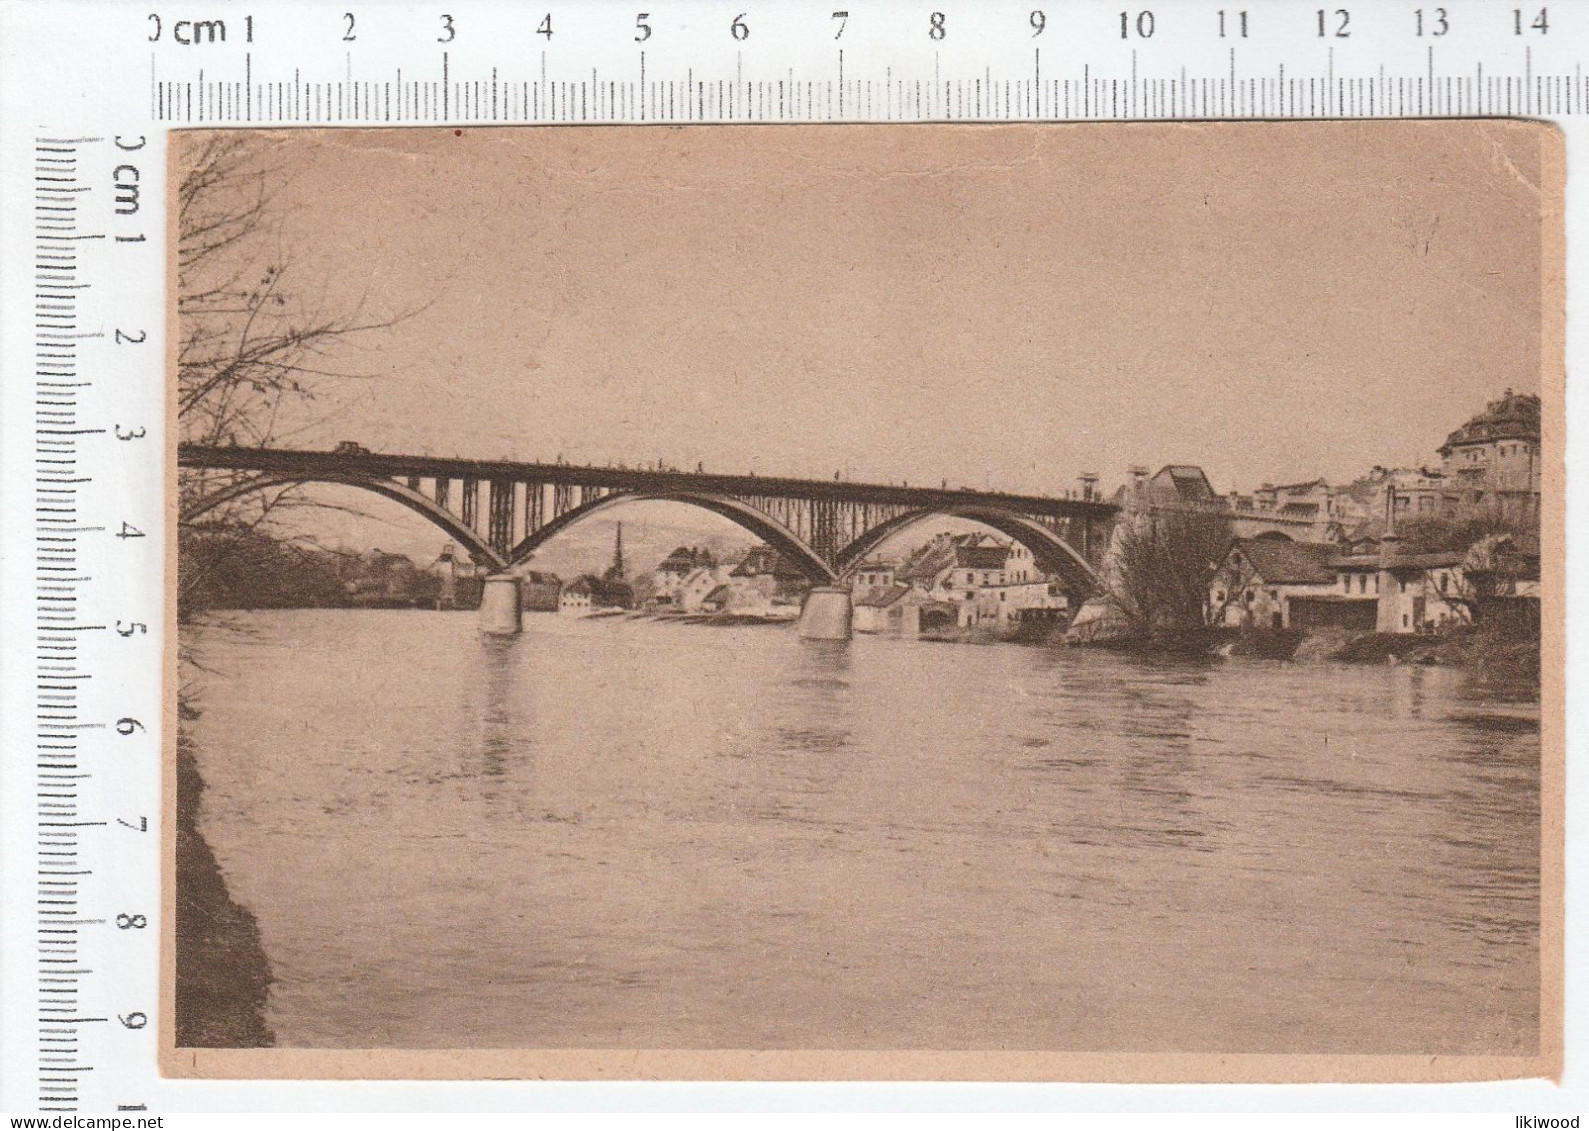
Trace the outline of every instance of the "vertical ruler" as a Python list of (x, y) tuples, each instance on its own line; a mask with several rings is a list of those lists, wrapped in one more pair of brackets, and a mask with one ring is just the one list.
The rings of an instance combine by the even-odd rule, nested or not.
[[(32, 1085), (20, 1092), (12, 1075), (6, 1100), (47, 1112), (141, 1108), (138, 1098), (119, 1095), (116, 1075), (103, 1073), (105, 1053), (123, 1057), (133, 1046), (152, 1053), (157, 1007), (161, 589), (160, 365), (162, 150), (145, 136), (40, 132), (32, 138), (27, 267), (13, 261), (8, 283), (13, 316), (20, 315), (18, 275), (27, 283), (31, 385), (29, 600), (32, 648), (12, 636), (7, 692), (26, 680), (31, 720), (31, 963), (27, 1027), (17, 1014), (9, 1040), (31, 1042)], [(9, 550), (23, 552), (15, 531), (24, 490), (13, 463)], [(12, 994), (22, 960), (13, 948), (6, 966)], [(5, 861), (13, 883), (21, 865), (12, 852)], [(22, 818), (13, 795), (8, 816)], [(20, 1003), (8, 993), (8, 1014)]]
[(85, 575), (79, 546), (97, 530), (83, 523), (78, 493), (91, 482), (78, 461), (83, 440), (104, 429), (81, 426), (78, 392), (87, 385), (79, 363), (82, 344), (87, 340), (82, 306), (87, 288), (83, 244), (104, 237), (82, 231), (83, 151), (98, 138), (39, 137), (34, 146), (34, 508), (37, 884), (37, 977), (38, 1107), (46, 1111), (76, 1110), (82, 1073), (92, 1069), (83, 1059), (85, 1029), (108, 1021), (85, 1011), (83, 934), (106, 921), (84, 913), (84, 878), (92, 875), (83, 850), (87, 832), (106, 823), (84, 815), (82, 785), (92, 777), (84, 746), (101, 723), (84, 720), (82, 685), (90, 677), (82, 662), (84, 635), (106, 629), (82, 620)]

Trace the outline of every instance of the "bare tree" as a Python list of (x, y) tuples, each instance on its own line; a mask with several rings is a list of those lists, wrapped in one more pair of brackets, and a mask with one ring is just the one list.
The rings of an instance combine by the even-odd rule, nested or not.
[(1159, 512), (1123, 517), (1113, 539), (1105, 569), (1108, 597), (1136, 635), (1194, 631), (1202, 627), (1208, 584), (1232, 538), (1228, 517), (1213, 511), (1167, 510)]
[[(360, 376), (338, 367), (337, 356), (354, 337), (392, 326), (398, 319), (369, 316), (360, 301), (349, 310), (331, 310), (305, 298), (292, 287), (292, 265), (281, 236), (283, 213), (275, 194), (281, 183), (281, 171), (267, 164), (260, 141), (236, 134), (216, 133), (197, 137), (175, 155), (184, 166), (178, 186), (177, 309), (177, 420), (181, 441), (217, 445), (270, 446), (312, 420), (303, 410), (333, 386)], [(237, 534), (262, 530), (281, 508), (311, 504), (290, 484), (248, 494), (183, 526), (182, 536)], [(248, 478), (244, 473), (184, 470), (179, 477), (179, 508), (186, 515), (197, 500)], [(195, 557), (186, 555), (178, 599), (187, 610), (203, 579)]]

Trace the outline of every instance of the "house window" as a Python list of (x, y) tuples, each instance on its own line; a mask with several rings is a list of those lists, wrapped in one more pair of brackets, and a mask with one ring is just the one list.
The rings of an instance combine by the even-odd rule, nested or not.
[(966, 575), (966, 584), (969, 586), (974, 584), (974, 574), (968, 571)]
[(1358, 576), (1359, 592), (1361, 594), (1366, 592), (1367, 580), (1367, 574), (1361, 574)]
[(1271, 601), (1278, 601), (1279, 597), (1278, 591), (1271, 589), (1269, 595)]

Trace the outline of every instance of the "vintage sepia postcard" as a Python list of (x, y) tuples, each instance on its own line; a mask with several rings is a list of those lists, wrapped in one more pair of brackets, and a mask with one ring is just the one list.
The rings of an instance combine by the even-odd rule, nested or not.
[(1306, 123), (182, 131), (170, 143), (170, 626), (162, 1065), (169, 1075), (221, 1077), (1203, 1080), (1447, 1080), (1560, 1075), (1562, 1026), (1563, 155), (1558, 133), (1536, 122), (1441, 120)]

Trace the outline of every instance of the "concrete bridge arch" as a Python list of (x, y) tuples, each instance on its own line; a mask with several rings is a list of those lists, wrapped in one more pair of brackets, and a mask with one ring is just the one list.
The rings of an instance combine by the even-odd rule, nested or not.
[(509, 569), (510, 561), (491, 547), (487, 540), (453, 513), (414, 489), (394, 480), (349, 476), (314, 476), (267, 475), (228, 485), (202, 497), (182, 510), (180, 518), (183, 523), (191, 523), (220, 506), (251, 494), (279, 487), (288, 487), (311, 483), (346, 486), (364, 490), (399, 503), (430, 521), (467, 549), (473, 559), (499, 572)]
[(888, 539), (918, 524), (942, 517), (960, 518), (981, 523), (1015, 540), (1031, 551), (1035, 565), (1045, 572), (1059, 575), (1069, 591), (1084, 599), (1102, 589), (1102, 580), (1080, 551), (1049, 527), (1029, 517), (995, 506), (962, 505), (919, 509), (901, 514), (869, 530), (842, 551), (836, 564), (838, 576), (847, 578)]
[(671, 502), (693, 506), (725, 517), (772, 547), (816, 585), (834, 585), (838, 580), (838, 573), (807, 543), (781, 523), (754, 507), (734, 498), (704, 493), (676, 492), (634, 492), (617, 493), (588, 501), (552, 520), (520, 541), (508, 556), (510, 571), (523, 574), (534, 553), (553, 537), (592, 515), (628, 503), (651, 501)]

